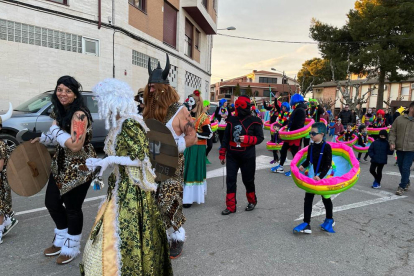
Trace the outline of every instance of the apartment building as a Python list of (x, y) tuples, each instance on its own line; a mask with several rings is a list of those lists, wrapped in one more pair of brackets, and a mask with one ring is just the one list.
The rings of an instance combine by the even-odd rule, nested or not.
[(198, 88), (207, 98), (210, 90), (212, 37), (217, 31), (217, 0), (39, 0), (0, 0), (0, 109), (6, 108), (9, 101), (17, 105), (42, 92), (54, 89), (57, 79), (63, 75), (72, 75), (82, 84), (85, 91), (90, 90), (100, 80), (113, 77), (126, 81), (136, 91), (147, 84), (148, 76), (148, 58), (151, 58), (151, 67), (155, 68), (159, 61), (164, 68), (166, 60), (166, 52), (170, 55), (171, 68), (169, 78), (171, 85), (175, 87), (182, 99)]

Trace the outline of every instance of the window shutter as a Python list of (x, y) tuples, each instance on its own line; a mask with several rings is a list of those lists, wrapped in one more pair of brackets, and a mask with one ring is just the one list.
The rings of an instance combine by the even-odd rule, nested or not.
[(175, 48), (176, 48), (176, 40), (177, 20), (177, 11), (170, 5), (166, 2), (165, 1), (164, 10), (164, 19), (163, 34), (163, 38), (164, 42)]
[(185, 35), (188, 37), (192, 40), (193, 38), (193, 25), (187, 20), (186, 19), (185, 28)]

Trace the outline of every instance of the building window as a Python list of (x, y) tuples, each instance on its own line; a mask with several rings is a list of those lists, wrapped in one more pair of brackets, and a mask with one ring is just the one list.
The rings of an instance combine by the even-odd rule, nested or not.
[(208, 0), (202, 0), (202, 3), (205, 8), (208, 9)]
[(146, 0), (128, 0), (129, 4), (130, 4), (135, 7), (144, 12), (146, 12)]
[(401, 96), (409, 96), (410, 87), (406, 86), (408, 87), (402, 87), (401, 90)]
[(176, 41), (177, 19), (177, 10), (174, 9), (171, 5), (166, 2), (164, 2), (164, 13), (163, 34), (163, 40), (166, 44), (175, 48), (176, 48)]
[(49, 1), (61, 4), (67, 5), (68, 4), (68, 0), (47, 0)]
[[(132, 64), (135, 65), (145, 68), (148, 68), (148, 58), (150, 58), (148, 55), (132, 50)], [(158, 60), (156, 58), (152, 58), (151, 56), (151, 65), (152, 69), (154, 69), (156, 68), (158, 64)]]
[(83, 49), (83, 53), (88, 55), (99, 56), (99, 41), (94, 39), (85, 38), (83, 37), (82, 45)]
[(259, 77), (259, 83), (272, 83), (277, 84), (277, 78), (260, 77)]
[(270, 97), (270, 92), (267, 88), (266, 90), (263, 90), (263, 97)]
[(60, 50), (72, 52), (81, 53), (83, 52), (82, 41), (82, 36), (58, 31), (17, 22), (4, 20), (0, 19), (0, 40), (5, 40), (45, 47)]
[(198, 45), (200, 45), (201, 35), (200, 31), (196, 29), (195, 44), (195, 48), (199, 50), (200, 50), (200, 46)]
[(192, 53), (193, 33), (193, 26), (188, 19), (186, 19), (185, 24), (185, 55), (186, 55), (191, 58), (193, 57)]

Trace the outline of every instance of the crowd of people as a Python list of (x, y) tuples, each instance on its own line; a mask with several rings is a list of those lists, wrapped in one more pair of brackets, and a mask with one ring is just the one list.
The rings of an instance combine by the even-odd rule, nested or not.
[[(264, 142), (263, 121), (258, 115), (258, 109), (248, 96), (239, 96), (232, 107), (223, 98), (214, 114), (208, 114), (210, 103), (202, 98), (200, 91), (196, 90), (181, 103), (179, 95), (168, 82), (169, 62), (168, 57), (165, 68), (149, 69), (148, 84), (135, 95), (129, 85), (117, 79), (105, 79), (92, 88), (98, 102), (100, 118), (105, 119), (105, 127), (109, 132), (104, 145), (105, 158), (98, 158), (91, 141), (92, 135), (92, 118), (90, 112), (83, 101), (81, 84), (69, 75), (58, 79), (52, 98), (53, 110), (51, 116), (53, 120), (48, 133), (26, 132), (23, 140), (55, 146), (56, 150), (52, 160), (52, 169), (46, 189), (45, 205), (55, 225), (50, 231), (52, 244), (43, 251), (46, 257), (58, 256), (56, 263), (63, 265), (72, 262), (81, 252), (81, 239), (83, 231), (83, 219), (82, 206), (90, 186), (97, 187), (102, 184), (98, 181), (105, 171), (110, 171), (107, 195), (99, 209), (93, 226), (88, 235), (80, 268), (82, 275), (102, 275), (104, 270), (109, 275), (173, 275), (170, 259), (178, 258), (183, 250), (186, 234), (184, 227), (186, 220), (182, 208), (189, 208), (195, 203), (204, 203), (207, 189), (207, 156), (212, 147), (213, 122), (226, 126), (218, 131), (220, 141), (219, 160), (227, 168), (225, 206), (222, 215), (229, 215), (237, 212), (237, 174), (240, 169), (248, 203), (244, 211), (253, 211), (258, 203), (255, 181), (256, 161), (256, 146)], [(272, 172), (292, 175), (284, 167), (289, 150), (294, 157), (302, 147), (308, 146), (306, 159), (300, 164), (296, 164), (300, 170), (316, 181), (331, 177), (332, 159), (332, 148), (326, 137), (333, 137), (332, 142), (356, 140), (358, 145), (365, 147), (370, 143), (369, 149), (363, 159), (371, 158), (370, 171), (374, 178), (373, 188), (381, 188), (382, 170), (395, 149), (401, 178), (396, 194), (401, 196), (410, 186), (410, 168), (414, 159), (414, 101), (407, 110), (398, 110), (400, 116), (394, 116), (381, 110), (374, 113), (370, 108), (360, 121), (347, 106), (334, 118), (332, 112), (319, 104), (317, 100), (306, 101), (300, 94), (294, 94), (290, 101), (281, 103), (276, 98), (273, 103), (263, 106), (270, 112), (271, 142), (281, 145), (280, 152), (273, 149)], [(173, 175), (169, 175), (160, 182), (157, 177), (150, 159), (151, 149), (146, 134), (149, 130), (146, 119), (153, 119), (166, 127), (173, 137), (178, 154), (178, 165)], [(5, 143), (0, 140), (0, 241), (17, 223), (12, 210), (11, 190), (7, 182), (6, 169), (10, 151)], [(304, 221), (292, 230), (296, 233), (312, 233), (310, 222), (314, 193), (306, 191), (304, 203)], [(320, 228), (334, 234), (333, 205), (329, 195), (321, 195), (326, 211), (326, 219)], [(280, 134), (282, 127), (292, 132), (302, 129), (308, 120), (313, 120), (310, 133), (296, 139), (284, 140)], [(367, 134), (367, 128), (382, 128), (371, 143)], [(2, 114), (0, 123), (8, 119)]]

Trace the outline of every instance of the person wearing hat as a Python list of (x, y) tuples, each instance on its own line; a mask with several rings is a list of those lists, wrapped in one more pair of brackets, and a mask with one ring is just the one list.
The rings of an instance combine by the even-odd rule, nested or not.
[(375, 140), (370, 146), (368, 152), (369, 157), (370, 156), (371, 160), (370, 173), (373, 175), (374, 179), (373, 185), (371, 187), (376, 189), (381, 188), (382, 171), (385, 164), (387, 164), (388, 155), (392, 155), (394, 150), (390, 150), (389, 144), (387, 138), (388, 138), (388, 134), (386, 130), (381, 130), (379, 133), (379, 139)]
[(140, 88), (138, 91), (138, 92), (134, 99), (138, 104), (137, 109), (138, 107), (138, 114), (142, 115), (145, 107), (144, 100), (143, 96), (145, 88)]
[(251, 116), (251, 106), (250, 98), (246, 96), (240, 96), (235, 103), (235, 116), (228, 118), (223, 140), (223, 145), (219, 152), (219, 158), (222, 164), (226, 164), (227, 174), (226, 182), (227, 186), (226, 205), (226, 209), (222, 211), (222, 215), (228, 215), (236, 212), (236, 205), (237, 175), (240, 168), (243, 182), (246, 188), (246, 195), (248, 204), (244, 211), (252, 211), (257, 204), (257, 200), (254, 181), (256, 168), (256, 153), (255, 146), (261, 143), (264, 139), (262, 122), (260, 118)]
[[(10, 232), (10, 230), (19, 222), (13, 217), (12, 204), (12, 198), (11, 189), (8, 183), (7, 178), (7, 173), (6, 169), (8, 160), (10, 156), (10, 149), (4, 141), (0, 139), (0, 244), (3, 243), (3, 237)], [(2, 128), (2, 123), (9, 119), (11, 117), (13, 109), (11, 103), (9, 106), (9, 111), (5, 114), (0, 116), (0, 132)]]
[[(229, 107), (226, 99), (222, 99), (219, 101), (219, 105), (216, 109), (213, 120), (218, 120), (219, 124), (226, 124), (226, 122), (231, 115), (232, 112)], [(224, 130), (219, 130), (221, 129), (217, 130), (217, 131), (219, 135), (220, 147), (221, 148), (222, 146), (224, 134)]]
[(409, 114), (401, 115), (394, 121), (390, 130), (390, 135), (389, 142), (391, 151), (392, 150), (396, 149), (397, 157), (397, 162), (398, 166), (401, 176), (401, 180), (398, 188), (396, 192), (397, 195), (403, 195), (403, 193), (409, 189), (410, 183), (410, 167), (412, 166), (414, 158), (414, 102), (410, 102), (408, 113)]
[(184, 215), (182, 202), (183, 198), (183, 192), (184, 150), (189, 147), (197, 143), (197, 135), (190, 112), (184, 105), (178, 102), (180, 97), (176, 91), (169, 83), (168, 76), (170, 68), (169, 58), (167, 53), (167, 61), (164, 70), (158, 62), (158, 68), (151, 70), (151, 60), (148, 58), (148, 66), (149, 80), (144, 92), (144, 100), (146, 107), (143, 113), (144, 119), (154, 119), (164, 124), (171, 132), (177, 145), (179, 154), (179, 160), (175, 175), (168, 179), (159, 183), (158, 187), (157, 196), (158, 204), (170, 244), (170, 257), (174, 259), (180, 256), (182, 252), (185, 239), (185, 230), (183, 226), (186, 220)]

